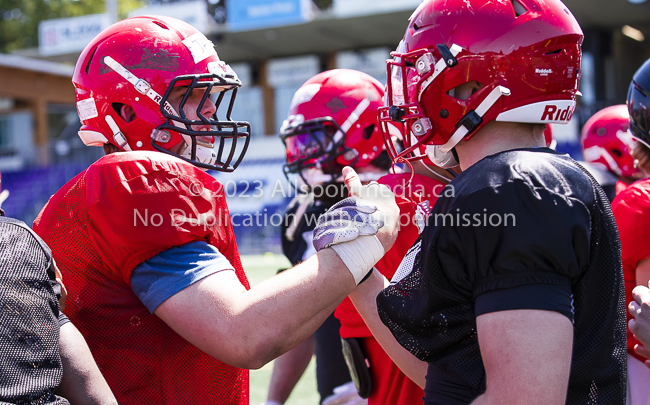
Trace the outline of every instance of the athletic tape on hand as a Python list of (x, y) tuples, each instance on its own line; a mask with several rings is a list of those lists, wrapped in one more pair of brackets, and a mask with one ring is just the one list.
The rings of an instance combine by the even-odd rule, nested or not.
[(330, 246), (339, 256), (353, 276), (357, 285), (363, 280), (365, 276), (384, 255), (384, 248), (377, 236), (360, 236), (353, 240), (343, 243)]

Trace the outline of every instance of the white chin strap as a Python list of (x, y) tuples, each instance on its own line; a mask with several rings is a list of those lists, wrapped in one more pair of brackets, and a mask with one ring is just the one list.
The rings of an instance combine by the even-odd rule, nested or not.
[[(210, 148), (197, 144), (196, 149), (196, 156), (194, 160), (201, 163), (213, 165), (217, 163), (217, 157), (215, 152), (213, 148)], [(181, 154), (182, 157), (192, 160), (191, 153), (192, 152), (191, 139), (188, 145), (186, 141), (186, 146), (184, 150)], [(182, 137), (185, 138), (185, 136)]]
[[(429, 159), (437, 166), (444, 168), (450, 168), (458, 165), (459, 163), (454, 156), (452, 149), (472, 130), (463, 124), (461, 124), (444, 145), (427, 145), (426, 152)], [(508, 88), (501, 86), (497, 86), (479, 105), (474, 111), (481, 119), (487, 111), (498, 101), (501, 96), (509, 96), (511, 93)]]

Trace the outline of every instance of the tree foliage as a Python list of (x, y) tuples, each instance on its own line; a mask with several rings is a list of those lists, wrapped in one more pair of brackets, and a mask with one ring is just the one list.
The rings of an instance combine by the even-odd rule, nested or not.
[[(8, 53), (15, 50), (34, 47), (38, 46), (38, 26), (41, 21), (50, 19), (63, 18), (102, 13), (106, 10), (105, 2), (101, 0), (0, 0), (0, 52)], [(127, 13), (146, 4), (146, 0), (118, 0), (118, 10), (121, 18), (126, 17)]]

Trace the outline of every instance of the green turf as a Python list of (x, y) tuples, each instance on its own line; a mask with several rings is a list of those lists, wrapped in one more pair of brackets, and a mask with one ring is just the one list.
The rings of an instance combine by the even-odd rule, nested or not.
[[(242, 256), (242, 263), (251, 285), (253, 286), (266, 279), (276, 274), (278, 269), (289, 268), (290, 264), (284, 256), (268, 253), (264, 255), (256, 255)], [(315, 362), (313, 358), (306, 371), (292, 393), (285, 405), (318, 405), (319, 401), (319, 396), (316, 388), (315, 367)], [(251, 370), (250, 377), (250, 405), (258, 405), (265, 401), (271, 375), (273, 364), (272, 362), (257, 370)]]

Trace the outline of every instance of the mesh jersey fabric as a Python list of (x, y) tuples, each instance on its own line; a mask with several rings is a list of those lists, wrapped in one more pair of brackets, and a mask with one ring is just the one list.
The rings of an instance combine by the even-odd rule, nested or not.
[[(292, 201), (287, 208), (281, 228), (281, 237), (283, 253), (294, 266), (306, 259), (309, 251), (315, 251), (312, 246), (308, 250), (308, 243), (312, 244), (311, 234), (320, 216), (332, 205), (338, 200), (334, 199), (316, 199), (309, 195), (300, 194)], [(331, 314), (315, 332), (314, 336), (316, 344), (315, 352), (316, 358), (316, 369), (317, 387), (321, 401), (333, 394), (335, 388), (351, 381), (348, 369), (343, 356), (339, 333), (340, 322)], [(286, 229), (292, 226), (293, 221), (297, 221), (293, 226), (293, 231), (289, 239)], [(299, 217), (300, 212), (305, 212)]]
[(156, 152), (120, 152), (103, 157), (66, 184), (53, 196), (34, 222), (34, 230), (48, 243), (63, 274), (68, 292), (66, 313), (84, 336), (99, 367), (120, 404), (171, 404), (188, 403), (241, 405), (248, 404), (249, 376), (248, 371), (229, 366), (207, 355), (187, 342), (157, 317), (151, 314), (135, 295), (130, 286), (131, 273), (137, 265), (163, 251), (195, 241), (204, 241), (215, 246), (232, 264), (241, 283), (248, 289), (249, 285), (241, 265), (222, 185), (205, 172), (172, 156)]
[[(335, 309), (335, 315), (341, 322), (341, 336), (345, 338), (356, 337), (364, 338), (363, 344), (370, 363), (371, 376), (373, 389), (368, 401), (369, 405), (382, 405), (386, 404), (403, 405), (409, 405), (421, 401), (424, 395), (423, 390), (402, 373), (378, 344), (348, 297)], [(436, 202), (437, 196), (444, 188), (444, 184), (436, 179), (421, 175), (408, 173), (394, 175), (390, 174), (379, 179), (378, 183), (387, 185), (396, 195), (396, 201), (400, 210), (400, 228), (396, 242), (393, 246), (374, 267), (389, 279), (392, 278), (407, 252), (418, 237), (419, 231), (413, 220), (416, 212), (415, 205), (426, 201), (431, 207)]]
[(60, 298), (60, 286), (56, 283), (51, 251), (48, 246), (21, 221), (1, 216), (0, 221), (0, 308), (0, 403), (24, 405), (35, 404), (53, 404), (60, 405), (69, 404), (68, 401), (53, 394), (62, 379), (62, 367), (59, 351), (59, 310), (57, 293)]
[[(388, 186), (396, 195), (396, 202), (400, 210), (400, 228), (396, 242), (375, 266), (388, 280), (392, 278), (402, 260), (419, 235), (419, 231), (415, 223), (416, 205), (426, 201), (431, 208), (437, 199), (437, 195), (443, 190), (445, 185), (438, 180), (418, 174), (404, 173), (400, 174), (389, 174), (379, 179), (378, 183)], [(335, 310), (335, 315), (341, 322), (341, 336), (345, 338), (354, 337), (372, 337), (371, 333), (354, 307), (350, 299), (346, 298)]]
[[(623, 270), (625, 285), (625, 303), (633, 301), (632, 291), (636, 285), (636, 268), (639, 261), (650, 257), (650, 244), (647, 237), (650, 226), (650, 180), (643, 180), (634, 183), (621, 191), (612, 204), (612, 210), (616, 220), (621, 241)], [(645, 358), (635, 353), (634, 346), (639, 342), (628, 329), (627, 334), (627, 345), (628, 353), (645, 363)], [(626, 311), (628, 321), (633, 317)]]
[[(486, 157), (455, 178), (448, 186), (454, 188), (454, 197), (440, 196), (434, 207), (421, 237), (411, 272), (381, 292), (377, 298), (379, 315), (401, 345), (417, 357), (461, 378), (475, 397), (485, 392), (485, 375), (476, 332), (475, 299), (485, 293), (528, 285), (563, 285), (571, 289), (575, 307), (573, 352), (566, 404), (625, 404), (627, 372), (625, 344), (625, 309), (620, 244), (613, 216), (606, 196), (595, 180), (571, 158), (545, 148), (508, 151)], [(445, 225), (434, 226), (435, 215), (468, 213), (514, 213), (518, 225), (512, 227)]]

